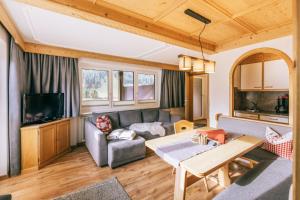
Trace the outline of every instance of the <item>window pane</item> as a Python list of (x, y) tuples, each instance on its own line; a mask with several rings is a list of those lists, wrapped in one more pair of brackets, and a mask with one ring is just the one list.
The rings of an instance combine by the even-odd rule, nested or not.
[(134, 99), (134, 73), (132, 72), (117, 71), (113, 71), (113, 101), (133, 101)]
[(151, 74), (138, 74), (138, 100), (154, 100), (155, 98), (155, 75)]
[(89, 70), (84, 69), (82, 72), (82, 99), (83, 101), (96, 100), (108, 100), (108, 71), (96, 70)]

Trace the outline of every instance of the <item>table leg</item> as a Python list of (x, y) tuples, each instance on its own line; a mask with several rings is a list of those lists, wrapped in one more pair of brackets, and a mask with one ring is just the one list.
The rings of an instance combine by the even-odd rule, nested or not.
[(176, 169), (175, 187), (174, 190), (174, 200), (184, 200), (185, 198), (185, 194), (187, 182), (187, 171), (181, 167), (179, 165)]
[(220, 168), (218, 173), (219, 185), (223, 186), (221, 187), (226, 187), (230, 185), (231, 181), (229, 175), (229, 168), (228, 164), (225, 164), (224, 166)]

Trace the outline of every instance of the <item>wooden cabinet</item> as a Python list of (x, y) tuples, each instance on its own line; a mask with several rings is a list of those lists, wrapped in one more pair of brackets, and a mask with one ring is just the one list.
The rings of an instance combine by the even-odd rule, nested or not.
[(264, 62), (264, 89), (267, 90), (288, 90), (289, 88), (289, 73), (288, 68), (284, 60), (275, 60), (271, 61), (268, 61)]
[(241, 65), (241, 90), (258, 90), (263, 88), (262, 81), (262, 64), (261, 62), (259, 63), (254, 63)]
[(279, 123), (283, 123), (287, 124), (289, 123), (289, 119), (288, 116), (281, 116), (265, 115), (260, 115), (260, 120), (272, 122)]
[(22, 172), (37, 170), (48, 164), (57, 158), (61, 155), (70, 150), (70, 119), (64, 119), (55, 121), (38, 125), (34, 125), (21, 128), (21, 164)]
[(39, 154), (39, 165), (40, 165), (55, 157), (56, 155), (56, 137), (57, 139), (56, 125), (54, 124), (55, 125), (50, 125), (39, 129), (39, 141), (40, 147)]
[(70, 145), (70, 127), (70, 123), (68, 122), (62, 122), (57, 124), (57, 137), (56, 150), (57, 154), (59, 154), (69, 149)]
[(252, 119), (258, 120), (259, 119), (259, 115), (254, 113), (246, 113), (235, 111), (234, 114), (234, 116), (243, 118)]

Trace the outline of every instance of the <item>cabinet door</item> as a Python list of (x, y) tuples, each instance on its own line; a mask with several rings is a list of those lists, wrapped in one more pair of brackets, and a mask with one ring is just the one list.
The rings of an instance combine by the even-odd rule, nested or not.
[(56, 156), (56, 125), (51, 125), (44, 127), (40, 128), (40, 135), (39, 133), (40, 141), (40, 158), (39, 163), (41, 164), (51, 159)]
[(284, 60), (275, 60), (271, 61), (268, 61), (264, 63), (264, 89), (275, 90), (288, 90), (289, 88), (289, 74), (288, 67)]
[(57, 152), (58, 154), (63, 152), (70, 148), (70, 124), (69, 120), (62, 122), (57, 124), (57, 146), (56, 144)]
[(249, 64), (241, 65), (241, 89), (244, 90), (257, 90), (262, 89), (262, 63), (251, 63), (253, 64)]

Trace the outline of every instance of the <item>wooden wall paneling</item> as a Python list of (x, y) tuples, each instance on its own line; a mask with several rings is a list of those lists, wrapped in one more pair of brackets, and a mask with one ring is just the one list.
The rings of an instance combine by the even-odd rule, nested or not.
[(269, 40), (289, 35), (292, 33), (293, 27), (291, 22), (288, 22), (270, 27), (263, 29), (257, 31), (257, 34), (249, 34), (242, 35), (238, 37), (233, 37), (220, 42), (218, 42), (216, 50), (216, 52), (219, 52), (244, 46)]
[(293, 0), (293, 17), (294, 21), (293, 26), (293, 34), (294, 52), (295, 66), (293, 75), (294, 77), (293, 87), (294, 99), (294, 112), (293, 116), (294, 120), (293, 127), (293, 143), (294, 141), (293, 148), (293, 181), (291, 194), (293, 200), (300, 200), (300, 144), (300, 121), (299, 123), (300, 115), (300, 94), (299, 90), (300, 86), (300, 67), (299, 63), (300, 59), (300, 8), (300, 2), (297, 0)]
[(191, 105), (190, 96), (191, 96), (190, 93), (190, 76), (188, 72), (186, 72), (185, 75), (185, 118), (186, 120), (190, 120), (190, 108), (192, 104)]
[[(133, 33), (162, 41), (187, 48), (196, 50), (200, 50), (199, 43), (197, 39), (181, 33), (176, 32), (171, 29), (166, 26), (168, 25), (162, 26), (148, 22), (123, 13), (117, 11), (111, 8), (107, 7), (97, 4), (96, 5), (86, 1), (76, 0), (53, 0), (49, 1), (39, 0), (17, 0), (20, 2), (28, 4), (32, 6), (38, 7), (73, 17), (76, 17), (80, 19), (89, 21), (107, 26), (121, 30)], [(215, 46), (213, 43), (203, 42), (203, 47), (205, 51), (210, 53), (215, 51)]]

